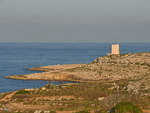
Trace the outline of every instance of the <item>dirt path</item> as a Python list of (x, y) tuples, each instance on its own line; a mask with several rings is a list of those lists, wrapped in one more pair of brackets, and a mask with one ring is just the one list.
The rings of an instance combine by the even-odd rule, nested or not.
[(16, 92), (12, 92), (10, 93), (0, 100), (0, 102), (5, 101), (9, 101), (11, 98)]

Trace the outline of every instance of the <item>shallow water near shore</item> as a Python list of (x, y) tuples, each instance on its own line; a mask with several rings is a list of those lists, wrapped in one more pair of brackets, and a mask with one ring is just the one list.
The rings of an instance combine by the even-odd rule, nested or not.
[[(20, 74), (39, 73), (35, 71), (29, 71), (28, 68), (35, 67), (51, 65), (62, 64), (72, 64), (85, 63), (89, 63), (93, 61), (96, 58), (100, 56), (104, 56), (108, 53), (110, 52), (110, 48), (111, 44), (107, 43), (0, 43), (0, 92), (7, 92), (25, 88), (38, 88), (48, 83), (47, 81), (37, 80), (16, 80), (8, 79), (4, 78), (4, 76)], [(127, 53), (146, 52), (150, 52), (150, 44), (148, 43), (121, 43), (120, 46), (121, 53)], [(54, 81), (51, 83), (56, 84), (71, 83), (73, 82), (60, 82)]]

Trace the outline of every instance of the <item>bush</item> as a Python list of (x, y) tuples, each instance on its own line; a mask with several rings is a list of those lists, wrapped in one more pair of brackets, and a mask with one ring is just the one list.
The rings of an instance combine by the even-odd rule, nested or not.
[(129, 102), (122, 102), (118, 104), (113, 108), (111, 109), (110, 113), (143, 113), (141, 109), (138, 107)]
[(88, 111), (80, 111), (78, 112), (74, 112), (77, 113), (91, 113)]
[(108, 111), (106, 110), (97, 110), (99, 111), (94, 111), (94, 113), (108, 113)]
[(28, 94), (29, 92), (30, 91), (20, 90), (15, 93), (16, 94)]
[(56, 113), (56, 111), (52, 110), (51, 109), (50, 113)]

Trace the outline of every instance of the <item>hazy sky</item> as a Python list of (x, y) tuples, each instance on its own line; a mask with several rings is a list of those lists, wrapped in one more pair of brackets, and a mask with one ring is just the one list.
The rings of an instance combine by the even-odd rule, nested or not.
[(122, 42), (150, 42), (150, 0), (0, 0), (0, 42), (113, 42), (117, 41)]

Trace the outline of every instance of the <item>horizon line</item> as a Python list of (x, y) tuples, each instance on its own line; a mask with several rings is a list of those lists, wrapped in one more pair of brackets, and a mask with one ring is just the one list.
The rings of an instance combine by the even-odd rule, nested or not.
[[(1, 43), (69, 43), (67, 44), (72, 43), (86, 43), (84, 44), (89, 43), (107, 43), (111, 44), (116, 43), (116, 42), (0, 42)], [(120, 43), (150, 43), (150, 42), (117, 42), (119, 44)]]

